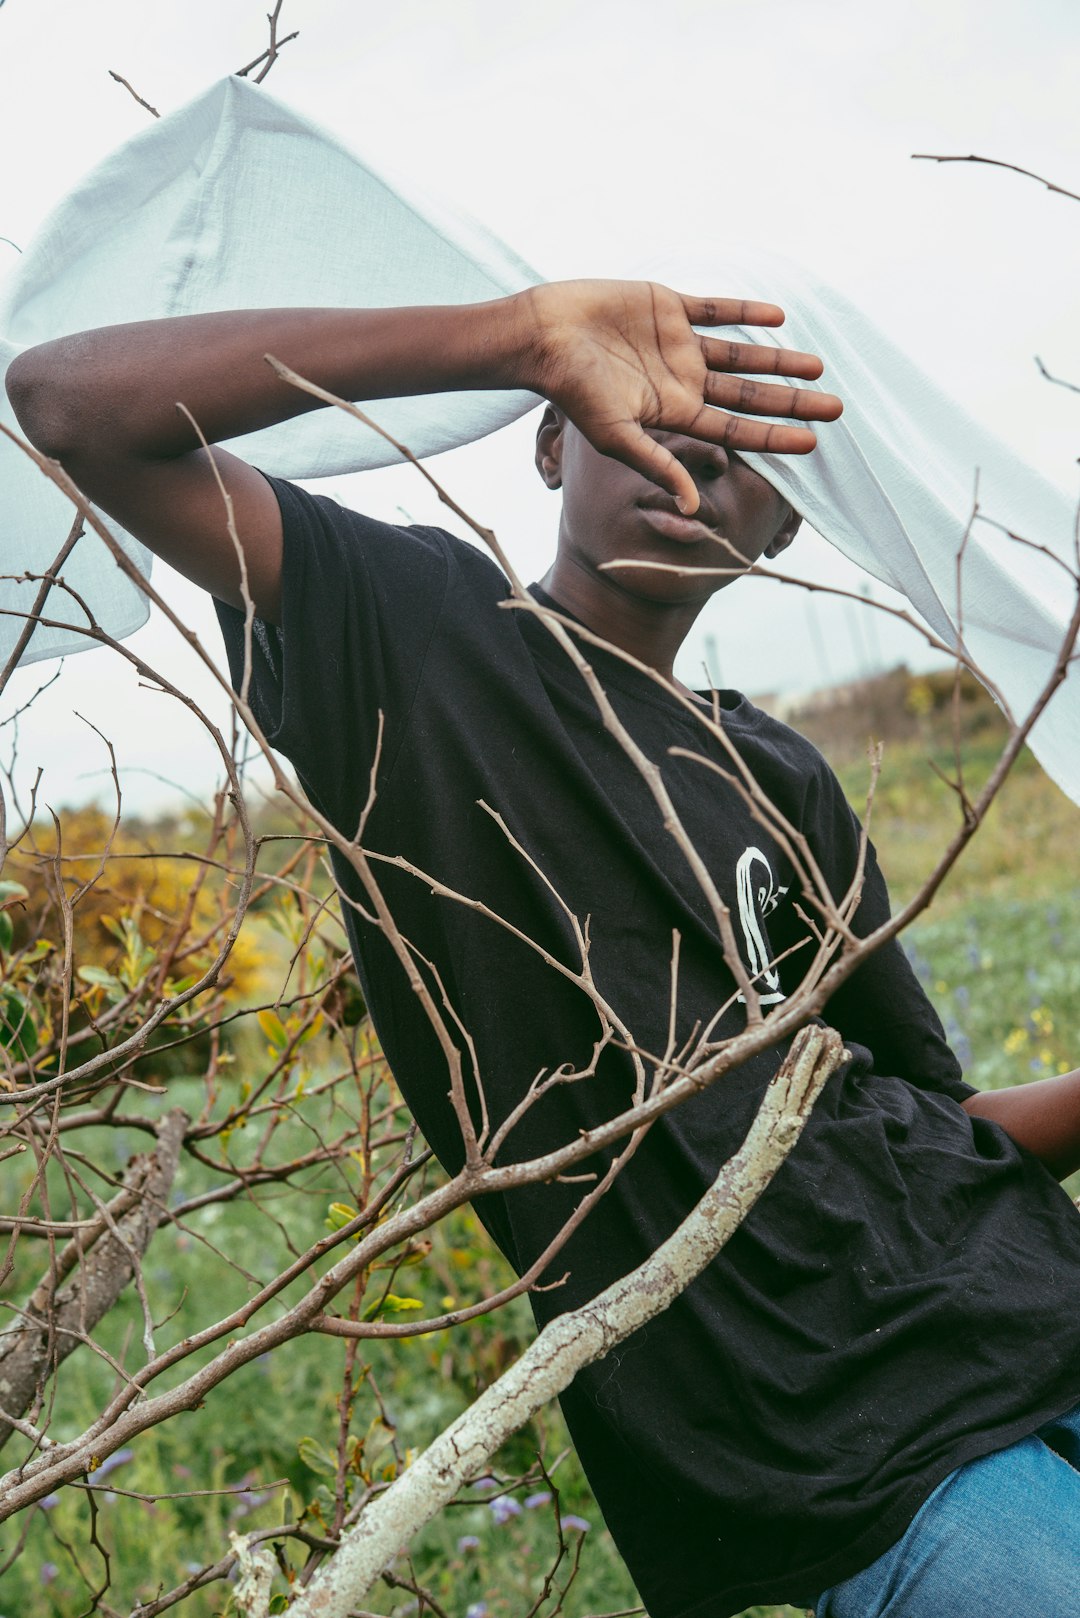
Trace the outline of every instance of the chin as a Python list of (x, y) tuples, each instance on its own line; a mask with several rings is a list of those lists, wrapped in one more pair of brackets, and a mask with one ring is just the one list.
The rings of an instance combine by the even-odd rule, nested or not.
[(696, 578), (689, 574), (666, 574), (647, 568), (625, 568), (615, 576), (620, 589), (638, 600), (652, 603), (658, 606), (702, 606), (725, 582), (714, 577)]

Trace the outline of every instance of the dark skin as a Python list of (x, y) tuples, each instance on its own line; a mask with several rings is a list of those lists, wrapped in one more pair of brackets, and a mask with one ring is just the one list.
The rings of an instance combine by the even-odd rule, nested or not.
[[(86, 494), (156, 553), (223, 600), (242, 605), (239, 570), (210, 461), (175, 401), (182, 401), (211, 444), (318, 409), (318, 401), (279, 380), (264, 360), (267, 352), (338, 397), (365, 400), (458, 389), (525, 388), (550, 399), (578, 426), (596, 449), (634, 468), (693, 512), (698, 498), (694, 480), (649, 429), (683, 433), (732, 447), (800, 454), (815, 448), (815, 433), (805, 425), (757, 422), (755, 414), (831, 421), (842, 407), (834, 396), (755, 377), (818, 378), (823, 366), (813, 355), (699, 335), (692, 325), (781, 325), (784, 312), (772, 304), (728, 298), (691, 298), (647, 282), (578, 281), (552, 284), (481, 305), (385, 310), (296, 309), (224, 312), (106, 328), (56, 340), (24, 352), (9, 366), (6, 389), (30, 441), (61, 461)], [(280, 615), (281, 525), (276, 499), (264, 479), (240, 458), (219, 449), (214, 454), (245, 547), (251, 594), (259, 614), (274, 623)]]
[[(799, 519), (776, 492), (741, 460), (739, 451), (808, 454), (817, 442), (806, 421), (833, 421), (842, 408), (838, 398), (771, 379), (817, 380), (823, 367), (815, 356), (700, 334), (694, 327), (783, 324), (778, 306), (735, 299), (687, 297), (651, 282), (578, 281), (550, 285), (482, 305), (427, 309), (235, 311), (105, 328), (43, 344), (18, 356), (7, 372), (8, 393), (28, 439), (58, 460), (96, 503), (165, 560), (222, 599), (242, 606), (239, 570), (211, 463), (175, 402), (182, 399), (212, 445), (317, 408), (316, 401), (279, 381), (263, 358), (269, 352), (335, 395), (364, 400), (467, 388), (525, 388), (552, 400), (538, 434), (537, 465), (550, 487), (564, 490), (557, 559), (543, 582), (555, 599), (607, 639), (667, 675), (692, 622), (722, 580), (606, 566), (621, 559), (726, 567), (734, 558), (714, 537), (721, 533), (747, 564), (778, 554), (793, 539)], [(1080, 1167), (1080, 1070), (1066, 1075), (974, 1097), (964, 1104), (970, 1114), (993, 1118), (1060, 1178)], [(262, 618), (280, 622), (282, 531), (277, 499), (261, 475), (236, 456), (216, 448), (214, 458), (230, 497), (247, 560), (251, 598)], [(679, 518), (700, 513), (701, 531)], [(757, 421), (758, 415), (790, 418), (786, 424)]]
[[(693, 623), (711, 596), (759, 559), (777, 557), (792, 541), (802, 521), (779, 493), (730, 449), (685, 435), (654, 430), (649, 434), (694, 479), (699, 503), (692, 519), (680, 515), (672, 498), (634, 470), (598, 453), (562, 412), (549, 405), (537, 434), (536, 464), (547, 487), (563, 491), (557, 555), (542, 584), (555, 599), (598, 634), (673, 680), (673, 662)], [(686, 569), (679, 573), (616, 565), (629, 559)], [(694, 568), (731, 568), (728, 578), (692, 573)]]

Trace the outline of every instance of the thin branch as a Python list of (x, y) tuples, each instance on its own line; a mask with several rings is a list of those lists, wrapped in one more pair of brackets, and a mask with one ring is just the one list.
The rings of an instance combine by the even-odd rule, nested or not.
[(1004, 161), (972, 154), (962, 155), (947, 155), (920, 153), (911, 154), (914, 160), (926, 160), (941, 163), (963, 162), (980, 164), (1002, 168), (1033, 179), (1050, 191), (1070, 199), (1080, 201), (1080, 196), (1058, 185), (1031, 171), (1014, 164)]
[(1036, 365), (1043, 378), (1054, 384), (1080, 394), (1080, 385), (1068, 380), (1051, 374), (1044, 364), (1040, 357), (1036, 355), (1034, 359)]
[[(149, 1203), (162, 1201), (173, 1181), (187, 1117), (178, 1107), (161, 1120), (157, 1150), (151, 1157), (132, 1159), (112, 1208), (99, 1207), (100, 1227), (77, 1233), (59, 1255), (30, 1299), (22, 1325), (0, 1336), (0, 1358), (7, 1405), (12, 1416), (21, 1417), (31, 1404), (39, 1387), (108, 1311), (137, 1270), (138, 1262), (158, 1225), (157, 1211)], [(0, 1418), (0, 1447), (6, 1442), (15, 1424)], [(60, 1291), (63, 1278), (73, 1270), (77, 1272), (74, 1284)]]
[(284, 0), (277, 0), (274, 11), (267, 15), (270, 31), (269, 46), (244, 67), (235, 71), (234, 77), (246, 77), (261, 64), (265, 64), (252, 82), (262, 83), (275, 63), (282, 48), (299, 36), (299, 30), (295, 30), (291, 33), (279, 39), (277, 35), (277, 25)]
[(158, 110), (136, 92), (128, 80), (112, 70), (107, 70), (111, 78), (128, 90), (136, 102), (156, 118), (160, 118), (161, 114)]
[(56, 558), (47, 572), (42, 578), (41, 586), (26, 621), (0, 674), (0, 695), (5, 690), (10, 678), (37, 626), (38, 619), (59, 572), (84, 532), (84, 523), (81, 513), (76, 513), (71, 529)]

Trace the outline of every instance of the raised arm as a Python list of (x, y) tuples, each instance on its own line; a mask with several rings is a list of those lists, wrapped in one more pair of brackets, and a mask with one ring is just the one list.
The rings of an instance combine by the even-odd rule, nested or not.
[[(166, 561), (225, 601), (241, 605), (240, 571), (210, 461), (178, 404), (183, 403), (211, 445), (285, 420), (319, 406), (310, 396), (281, 382), (264, 359), (268, 352), (327, 390), (353, 401), (464, 389), (517, 388), (538, 392), (558, 404), (597, 448), (635, 466), (693, 510), (698, 501), (692, 478), (645, 429), (667, 428), (745, 449), (804, 454), (816, 441), (809, 428), (756, 422), (732, 411), (828, 421), (840, 413), (840, 402), (826, 393), (740, 379), (747, 373), (815, 380), (823, 368), (814, 356), (699, 336), (693, 325), (780, 325), (784, 316), (774, 304), (684, 297), (653, 283), (587, 281), (551, 284), (480, 305), (380, 310), (297, 309), (225, 312), (103, 328), (42, 344), (19, 355), (8, 370), (7, 389), (20, 424), (37, 448), (58, 459), (90, 498)], [(263, 477), (241, 460), (218, 449), (214, 459), (231, 498), (256, 610), (273, 623), (280, 618), (281, 527), (276, 498)]]

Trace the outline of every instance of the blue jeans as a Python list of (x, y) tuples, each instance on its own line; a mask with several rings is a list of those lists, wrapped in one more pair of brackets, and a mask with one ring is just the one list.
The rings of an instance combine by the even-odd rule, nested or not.
[(1080, 1406), (1006, 1448), (967, 1463), (949, 1475), (927, 1499), (901, 1539), (866, 1569), (821, 1594), (815, 1608), (816, 1618), (1080, 1618), (1080, 1411)]

